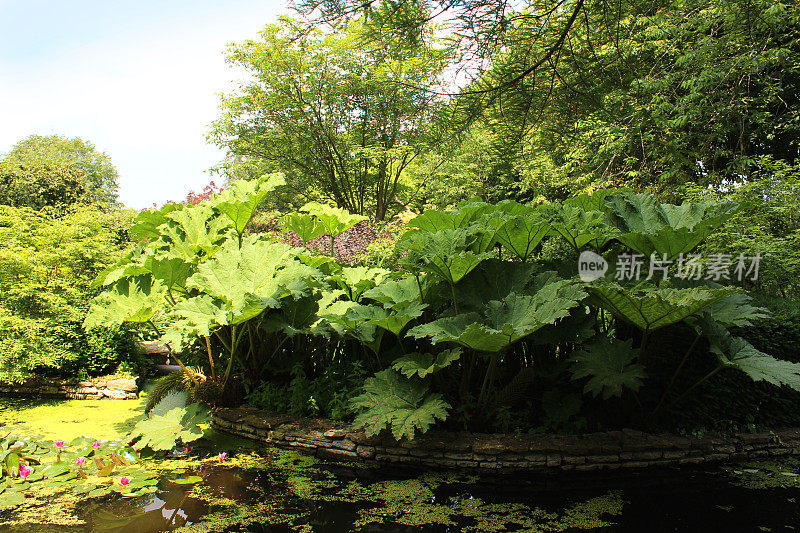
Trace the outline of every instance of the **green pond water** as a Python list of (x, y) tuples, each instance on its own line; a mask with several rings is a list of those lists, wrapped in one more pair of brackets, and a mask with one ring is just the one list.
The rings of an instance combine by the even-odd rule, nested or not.
[[(33, 497), (15, 509), (0, 511), (0, 531), (43, 532), (97, 531), (101, 532), (218, 531), (400, 532), (589, 531), (619, 532), (726, 531), (791, 531), (800, 528), (800, 461), (793, 459), (710, 468), (569, 475), (473, 476), (465, 473), (397, 471), (321, 461), (291, 451), (257, 448), (254, 443), (211, 432), (208, 439), (194, 443), (188, 456), (149, 461), (146, 466), (159, 472), (158, 492), (137, 498), (124, 498), (115, 494), (101, 499), (79, 500), (69, 493)], [(54, 437), (103, 424), (106, 430), (123, 434), (140, 413), (136, 402), (91, 402), (99, 405), (0, 400), (0, 432), (49, 428)], [(222, 464), (215, 454), (226, 449), (231, 457)], [(80, 414), (91, 413), (98, 417), (95, 423)], [(99, 416), (106, 409), (112, 409), (114, 416)]]

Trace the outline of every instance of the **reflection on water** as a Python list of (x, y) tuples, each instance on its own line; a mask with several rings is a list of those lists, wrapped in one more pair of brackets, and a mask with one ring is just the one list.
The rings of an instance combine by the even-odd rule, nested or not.
[[(727, 531), (782, 531), (800, 529), (800, 462), (762, 463), (712, 470), (681, 470), (590, 475), (479, 477), (456, 473), (424, 473), (392, 472), (359, 466), (324, 463), (291, 452), (267, 451), (260, 455), (241, 452), (225, 464), (197, 458), (160, 462), (161, 477), (156, 494), (131, 500), (114, 496), (101, 501), (77, 502), (72, 506), (75, 522), (52, 527), (56, 509), (64, 506), (56, 499), (38, 510), (36, 520), (30, 520), (36, 508), (0, 515), (0, 531), (96, 531), (100, 532), (223, 531), (342, 533), (349, 531), (382, 532), (603, 531), (608, 532)], [(13, 523), (27, 511), (29, 519)]]

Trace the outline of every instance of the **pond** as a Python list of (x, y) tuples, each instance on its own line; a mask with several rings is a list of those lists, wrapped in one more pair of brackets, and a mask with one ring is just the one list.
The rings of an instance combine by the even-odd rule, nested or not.
[[(593, 474), (502, 476), (474, 476), (463, 473), (394, 471), (353, 464), (326, 462), (290, 451), (257, 448), (257, 444), (212, 432), (184, 456), (144, 461), (160, 476), (156, 493), (128, 499), (116, 494), (80, 500), (69, 492), (28, 499), (21, 507), (0, 512), (0, 531), (29, 532), (100, 531), (104, 532), (215, 531), (401, 532), (588, 531), (620, 532), (701, 531), (782, 531), (800, 528), (800, 461), (793, 459), (715, 467)], [(36, 430), (36, 409), (52, 411), (50, 421), (59, 420), (57, 432), (71, 435), (92, 422), (70, 410), (93, 413), (111, 409), (118, 418), (112, 425), (111, 417), (98, 416), (108, 428), (123, 431), (140, 413), (134, 402), (127, 402), (128, 416), (119, 402), (47, 404), (27, 401), (0, 410), (0, 423), (10, 427), (26, 421), (26, 429)], [(220, 462), (218, 450), (228, 450), (229, 457)]]

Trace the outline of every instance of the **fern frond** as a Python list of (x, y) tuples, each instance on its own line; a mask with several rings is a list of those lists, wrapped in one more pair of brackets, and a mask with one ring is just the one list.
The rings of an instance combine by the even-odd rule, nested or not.
[(171, 393), (176, 392), (187, 392), (190, 402), (194, 402), (195, 392), (194, 394), (193, 377), (199, 383), (203, 383), (206, 379), (204, 375), (197, 369), (187, 368), (186, 371), (180, 370), (171, 373), (159, 379), (148, 393), (148, 400), (144, 411), (148, 413), (163, 399)]

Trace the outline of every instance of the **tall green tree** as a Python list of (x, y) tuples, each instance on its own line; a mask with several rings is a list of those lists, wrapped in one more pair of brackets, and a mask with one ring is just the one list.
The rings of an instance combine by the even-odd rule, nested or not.
[(213, 124), (210, 139), (251, 166), (259, 160), (273, 164), (285, 173), (289, 190), (308, 200), (321, 199), (328, 200), (349, 211), (381, 220), (393, 209), (401, 188), (401, 176), (409, 164), (429, 147), (435, 138), (432, 122), (439, 108), (439, 98), (427, 90), (438, 82), (445, 60), (445, 48), (437, 48), (430, 35), (398, 45), (392, 42), (366, 39), (368, 28), (358, 21), (342, 26), (337, 32), (330, 32), (283, 18), (279, 23), (265, 28), (259, 41), (248, 41), (232, 46), (229, 51), (228, 63), (247, 70), (253, 79), (237, 91), (223, 97), (221, 117)]
[[(553, 195), (588, 186), (595, 182), (649, 187), (672, 200), (680, 199), (684, 185), (693, 183), (722, 189), (764, 175), (763, 157), (793, 165), (798, 155), (798, 83), (800, 79), (800, 9), (774, 0), (739, 2), (728, 0), (689, 0), (665, 3), (624, 0), (608, 11), (605, 1), (587, 1), (557, 56), (505, 91), (468, 96), (481, 99), (482, 116), (500, 130), (510, 152), (515, 154), (523, 175), (535, 175), (542, 166), (552, 169), (549, 180), (532, 181), (529, 186)], [(549, 49), (547, 42), (536, 38), (542, 30), (534, 17), (512, 26), (505, 33), (506, 50), (495, 56), (492, 69), (484, 73), (484, 84), (497, 84), (531, 68)], [(569, 9), (553, 15), (566, 20)]]
[(72, 204), (78, 203), (110, 205), (116, 201), (118, 189), (118, 173), (107, 153), (98, 151), (91, 142), (76, 137), (70, 138), (58, 135), (44, 136), (32, 135), (16, 144), (0, 161), (0, 204), (29, 207), (38, 210), (44, 207), (53, 207), (60, 211)]
[(86, 333), (81, 326), (91, 299), (98, 291), (90, 285), (98, 272), (121, 257), (128, 247), (125, 231), (130, 224), (132, 212), (100, 209), (94, 205), (79, 205), (71, 207), (61, 216), (55, 219), (45, 210), (38, 212), (26, 207), (0, 206), (0, 298), (0, 380), (20, 381), (34, 375), (48, 374), (73, 376), (81, 371), (94, 375), (114, 371), (119, 363), (136, 361), (135, 335), (131, 328), (102, 328)]

